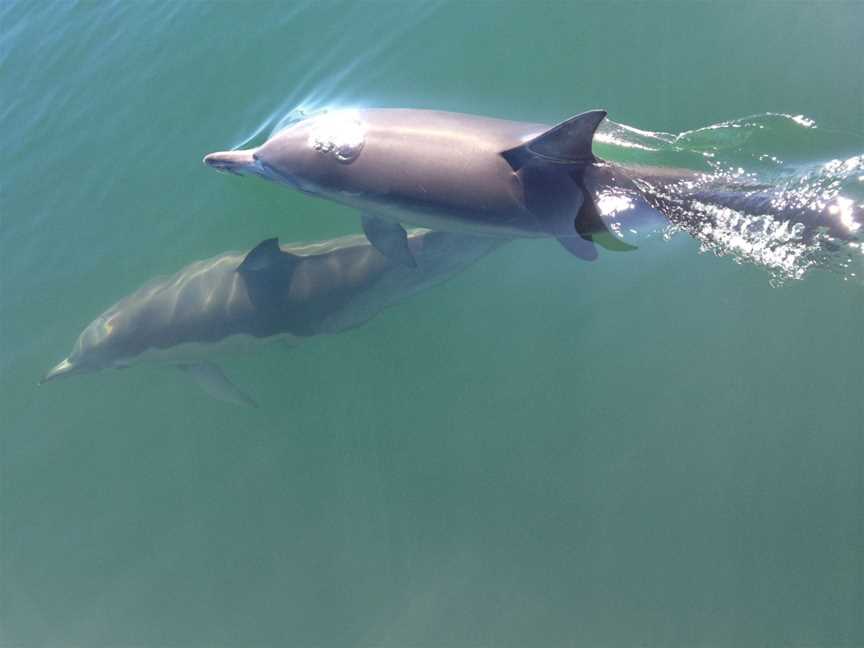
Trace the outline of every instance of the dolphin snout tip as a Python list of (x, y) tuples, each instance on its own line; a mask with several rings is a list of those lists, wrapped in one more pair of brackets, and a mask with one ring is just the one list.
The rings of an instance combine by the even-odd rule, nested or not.
[(44, 374), (40, 379), (37, 385), (42, 385), (58, 377), (71, 373), (76, 369), (75, 365), (66, 358)]
[(237, 174), (255, 164), (255, 158), (252, 150), (238, 150), (234, 151), (226, 151), (210, 153), (204, 157), (202, 161), (205, 165), (220, 171), (228, 172)]

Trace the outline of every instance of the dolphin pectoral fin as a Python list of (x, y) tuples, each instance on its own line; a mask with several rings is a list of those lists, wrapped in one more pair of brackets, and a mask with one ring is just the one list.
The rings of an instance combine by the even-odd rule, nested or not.
[(399, 223), (364, 214), (361, 219), (363, 231), (370, 243), (382, 254), (391, 260), (401, 265), (412, 268), (417, 267), (417, 263), (408, 245), (407, 232)]
[(196, 383), (210, 396), (221, 401), (239, 405), (258, 408), (257, 402), (230, 381), (219, 366), (210, 362), (201, 362), (197, 363), (185, 363), (177, 364), (178, 369), (191, 376)]
[(598, 232), (591, 234), (590, 238), (597, 244), (609, 251), (624, 252), (634, 251), (638, 249), (638, 247), (627, 243), (617, 237), (607, 230), (603, 232)]
[(618, 252), (635, 251), (636, 247), (625, 242), (613, 233), (598, 211), (594, 198), (590, 195), (584, 196), (580, 211), (575, 223), (575, 230), (581, 238), (593, 242), (607, 250)]
[(575, 116), (559, 124), (519, 146), (500, 152), (516, 172), (532, 158), (537, 158), (551, 162), (569, 164), (588, 164), (597, 161), (592, 151), (592, 142), (595, 131), (607, 114), (605, 110), (592, 110)]
[(556, 237), (559, 242), (568, 252), (581, 259), (587, 261), (593, 261), (597, 259), (598, 253), (596, 248), (592, 241), (579, 235), (565, 236)]

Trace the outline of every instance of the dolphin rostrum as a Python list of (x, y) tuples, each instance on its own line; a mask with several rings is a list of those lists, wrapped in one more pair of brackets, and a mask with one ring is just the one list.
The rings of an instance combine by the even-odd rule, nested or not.
[(251, 405), (255, 402), (232, 384), (211, 359), (216, 351), (242, 351), (257, 343), (277, 340), (294, 346), (311, 336), (338, 333), (361, 325), (387, 307), (412, 294), (443, 281), (501, 245), (507, 240), (417, 229), (409, 233), (406, 240), (418, 267), (410, 269), (385, 257), (360, 236), (349, 236), (311, 244), (279, 246), (276, 239), (265, 240), (245, 255), (229, 253), (189, 265), (173, 276), (153, 281), (112, 306), (84, 329), (69, 356), (44, 375), (42, 383), (63, 376), (130, 366), (147, 360), (176, 366), (194, 378), (210, 394), (227, 401)]
[(746, 208), (782, 221), (801, 222), (813, 232), (825, 227), (848, 239), (848, 231), (829, 208), (793, 209), (789, 201), (768, 186), (737, 180), (705, 188), (704, 175), (690, 170), (614, 163), (597, 158), (591, 150), (594, 133), (607, 114), (601, 110), (586, 111), (553, 127), (442, 111), (406, 109), (358, 109), (320, 113), (290, 124), (257, 148), (207, 154), (203, 162), (219, 171), (255, 175), (361, 210), (363, 230), (376, 249), (405, 266), (414, 263), (401, 223), (446, 230), (511, 237), (554, 237), (570, 252), (586, 261), (597, 258), (595, 243), (610, 250), (623, 251), (636, 249), (623, 240), (629, 228), (672, 223), (686, 226), (694, 207), (706, 205), (732, 209)]

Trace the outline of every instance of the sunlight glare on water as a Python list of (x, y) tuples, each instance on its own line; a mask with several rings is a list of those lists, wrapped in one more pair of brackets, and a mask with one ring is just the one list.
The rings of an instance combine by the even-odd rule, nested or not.
[[(74, 2), (0, 1), (0, 398), (0, 647), (344, 648), (626, 648), (864, 647), (864, 337), (862, 246), (864, 86), (860, 57), (864, 7), (860, 1), (596, 2), (177, 2), (173, 0)], [(263, 243), (327, 259), (344, 244), (376, 260), (361, 232), (360, 211), (254, 177), (217, 173), (200, 162), (210, 152), (252, 147), (301, 118), (349, 108), (425, 108), (551, 125), (593, 108), (609, 112), (593, 144), (596, 156), (634, 170), (639, 183), (599, 196), (613, 233), (592, 263), (576, 258), (550, 237), (481, 247), (479, 257), (437, 256), (444, 274), (386, 302), (378, 284), (314, 336), (241, 336), (242, 352), (219, 354), (201, 339), (221, 337), (242, 258)], [(53, 367), (60, 370), (91, 322), (101, 341), (123, 330), (157, 356), (184, 348), (210, 364), (138, 364), (38, 382)], [(636, 210), (646, 228), (627, 229)], [(321, 137), (322, 148), (350, 139)], [(195, 312), (211, 327), (188, 325)], [(212, 290), (220, 271), (225, 291)]]
[[(861, 154), (835, 159), (851, 146), (864, 146), (860, 136), (848, 135), (840, 140), (835, 132), (824, 135), (813, 120), (800, 116), (765, 114), (711, 125), (677, 135), (648, 132), (613, 123), (599, 140), (609, 146), (648, 152), (656, 164), (679, 165), (691, 174), (674, 182), (639, 180), (638, 185), (670, 220), (670, 234), (682, 229), (699, 241), (702, 250), (766, 268), (775, 286), (789, 279), (802, 279), (809, 270), (816, 268), (832, 271), (847, 280), (860, 277), (862, 265), (862, 224), (864, 220), (864, 190), (859, 177), (864, 158)], [(812, 161), (800, 159), (803, 151)]]

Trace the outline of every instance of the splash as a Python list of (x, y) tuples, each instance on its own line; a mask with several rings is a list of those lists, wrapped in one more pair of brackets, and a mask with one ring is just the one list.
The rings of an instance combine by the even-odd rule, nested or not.
[(610, 160), (638, 167), (636, 183), (651, 203), (669, 219), (667, 237), (683, 229), (700, 243), (700, 250), (766, 268), (774, 285), (803, 278), (811, 269), (823, 269), (837, 274), (844, 279), (864, 283), (864, 154), (864, 137), (822, 129), (812, 120), (800, 115), (765, 114), (730, 121), (678, 134), (646, 132), (622, 124), (608, 123), (597, 136), (599, 155)]

